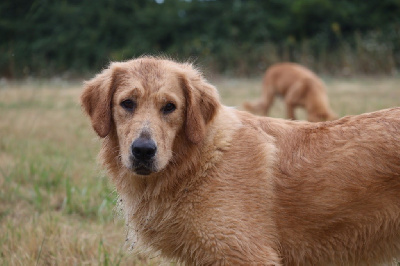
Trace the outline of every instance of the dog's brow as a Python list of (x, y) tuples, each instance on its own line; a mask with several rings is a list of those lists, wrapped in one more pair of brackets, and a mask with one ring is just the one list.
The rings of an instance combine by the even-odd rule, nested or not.
[(158, 101), (165, 102), (171, 101), (174, 102), (178, 102), (179, 97), (174, 93), (170, 92), (164, 92), (162, 91), (158, 93), (157, 98), (160, 100)]
[(128, 88), (123, 88), (120, 93), (121, 97), (132, 97), (132, 96), (136, 97), (140, 97), (144, 95), (144, 90), (142, 89), (138, 86), (132, 86)]

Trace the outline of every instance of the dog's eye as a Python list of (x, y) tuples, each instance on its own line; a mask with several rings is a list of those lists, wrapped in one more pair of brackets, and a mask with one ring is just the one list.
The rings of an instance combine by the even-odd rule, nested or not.
[(136, 103), (132, 100), (129, 99), (122, 101), (120, 104), (123, 108), (129, 111), (133, 111), (136, 107)]
[(176, 106), (172, 103), (167, 103), (161, 110), (164, 114), (168, 114), (173, 112), (176, 108)]

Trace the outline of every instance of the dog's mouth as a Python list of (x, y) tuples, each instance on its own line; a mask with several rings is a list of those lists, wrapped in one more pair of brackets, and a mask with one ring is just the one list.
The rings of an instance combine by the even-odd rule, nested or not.
[(148, 175), (152, 173), (153, 171), (150, 169), (146, 167), (140, 166), (141, 167), (136, 167), (133, 169), (136, 174), (141, 175)]
[(132, 164), (132, 171), (139, 175), (148, 175), (154, 172), (155, 172), (154, 165), (155, 164), (151, 161), (147, 162), (139, 161), (133, 161)]

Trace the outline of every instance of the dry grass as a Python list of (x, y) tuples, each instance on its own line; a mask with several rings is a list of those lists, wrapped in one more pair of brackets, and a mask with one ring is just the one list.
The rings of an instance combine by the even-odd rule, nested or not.
[[(130, 254), (124, 245), (125, 233), (123, 221), (117, 218), (114, 212), (116, 195), (103, 172), (96, 165), (96, 157), (100, 144), (90, 127), (88, 119), (82, 114), (78, 101), (81, 89), (79, 83), (66, 83), (59, 81), (26, 81), (22, 83), (0, 84), (0, 254), (0, 265), (56, 265), (91, 264), (100, 265), (157, 265), (161, 263), (160, 258), (146, 259), (136, 254)], [(325, 78), (328, 87), (332, 107), (341, 116), (366, 112), (400, 105), (400, 78), (366, 78), (338, 79)], [(218, 87), (224, 104), (238, 107), (244, 100), (257, 98), (260, 92), (260, 79), (222, 79), (211, 81)], [(271, 117), (285, 117), (283, 102), (277, 99), (271, 111)], [(304, 113), (299, 110), (299, 116), (304, 118)]]

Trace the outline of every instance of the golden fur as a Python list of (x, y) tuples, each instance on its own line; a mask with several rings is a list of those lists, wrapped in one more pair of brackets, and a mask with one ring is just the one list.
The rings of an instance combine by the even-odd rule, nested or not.
[[(94, 129), (103, 140), (100, 156), (116, 187), (131, 235), (129, 240), (173, 260), (192, 265), (364, 265), (391, 261), (400, 251), (400, 107), (344, 118), (335, 121), (319, 123), (300, 122), (256, 116), (221, 105), (216, 90), (190, 65), (159, 58), (143, 57), (133, 60), (112, 64), (86, 84), (81, 100), (85, 111), (89, 114)], [(133, 141), (142, 136), (155, 141), (157, 148), (154, 161), (146, 175), (137, 174), (132, 162), (131, 146)], [(135, 111), (128, 111), (120, 105), (126, 98), (136, 101)], [(167, 103), (174, 103), (177, 109), (169, 113), (163, 112)]]
[(300, 65), (293, 63), (279, 63), (270, 67), (266, 72), (263, 79), (261, 99), (256, 102), (245, 102), (243, 105), (244, 109), (253, 113), (266, 115), (271, 106), (276, 95), (282, 96), (285, 102), (288, 119), (295, 119), (295, 108), (299, 106), (305, 108), (308, 116), (307, 120), (311, 122), (317, 122), (337, 119), (336, 115), (330, 108), (326, 90), (324, 83), (318, 76), (308, 69)]

